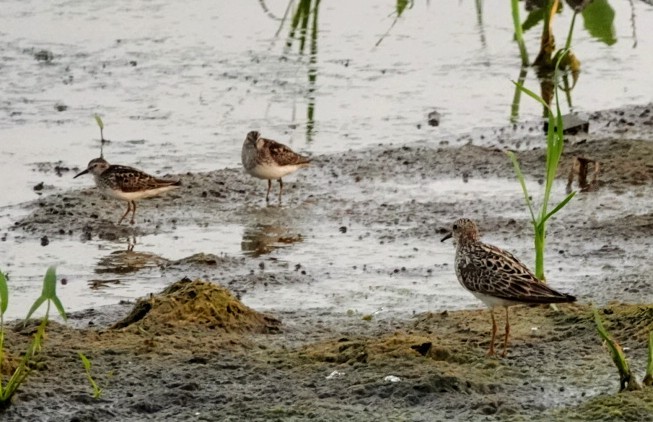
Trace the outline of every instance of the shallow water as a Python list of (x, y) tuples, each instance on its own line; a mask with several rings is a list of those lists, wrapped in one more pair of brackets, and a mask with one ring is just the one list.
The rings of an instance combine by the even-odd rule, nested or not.
[[(388, 225), (401, 232), (414, 226), (399, 221), (364, 226), (342, 218), (345, 234), (332, 222), (323, 225), (318, 209), (310, 207), (248, 207), (243, 210), (243, 224), (227, 223), (197, 226), (167, 227), (156, 234), (118, 239), (114, 241), (96, 239), (82, 242), (75, 236), (52, 239), (46, 247), (40, 246), (40, 240), (22, 236), (19, 232), (9, 232), (7, 241), (0, 242), (0, 253), (8, 258), (13, 300), (8, 311), (9, 317), (21, 317), (28, 302), (37, 297), (45, 263), (59, 263), (59, 278), (65, 278), (68, 283), (59, 286), (59, 294), (69, 310), (79, 310), (138, 297), (160, 289), (184, 276), (198, 276), (225, 284), (238, 277), (256, 273), (269, 282), (251, 285), (241, 292), (243, 301), (258, 310), (279, 311), (320, 309), (340, 313), (408, 315), (418, 312), (481, 307), (480, 303), (457, 283), (453, 268), (454, 248), (450, 242), (440, 243), (439, 227), (424, 227), (425, 232), (433, 231), (432, 236), (404, 238), (383, 234)], [(634, 263), (645, 262), (652, 244), (645, 239), (634, 244), (594, 235), (571, 244), (556, 234), (548, 249), (549, 258), (548, 279), (556, 288), (581, 294), (592, 301), (592, 288), (607, 278), (628, 272)], [(474, 209), (492, 208), (498, 193), (505, 204), (504, 218), (523, 219), (526, 212), (522, 205), (523, 199), (515, 181), (498, 179), (464, 181), (441, 179), (424, 185), (423, 189), (413, 182), (379, 183), (376, 190), (362, 189), (356, 184), (340, 192), (340, 200), (379, 201), (369, 208), (372, 213), (381, 204), (398, 204), (429, 199), (429, 204), (458, 202), (474, 204)], [(650, 207), (653, 196), (650, 187), (635, 187), (629, 195), (618, 195), (606, 189), (589, 196), (580, 195), (551, 226), (559, 232), (567, 225), (585, 221), (610, 221)], [(488, 233), (484, 238), (487, 242), (508, 248), (527, 263), (532, 259), (532, 247), (526, 230), (518, 237)], [(178, 264), (166, 265), (199, 252), (210, 253), (220, 257), (242, 259), (242, 265), (208, 266), (203, 270)], [(554, 203), (564, 197), (564, 186), (559, 183), (553, 193)], [(627, 249), (627, 254), (599, 252), (605, 247)], [(276, 282), (274, 278), (285, 273), (298, 277)], [(529, 189), (537, 192), (538, 182), (528, 182)], [(125, 252), (131, 244), (134, 252)]]
[[(283, 54), (286, 28), (275, 38), (279, 23), (264, 14), (258, 2), (199, 1), (191, 5), (160, 0), (151, 2), (4, 1), (0, 44), (3, 50), (0, 113), (0, 163), (6, 174), (0, 181), (0, 228), (2, 235), (25, 210), (20, 204), (38, 197), (32, 186), (44, 181), (44, 195), (89, 186), (92, 180), (71, 177), (98, 153), (98, 130), (91, 116), (98, 112), (106, 123), (104, 152), (110, 161), (133, 165), (155, 174), (178, 173), (239, 166), (241, 141), (248, 130), (258, 129), (298, 150), (318, 154), (385, 144), (455, 142), (460, 135), (472, 132), (474, 143), (495, 142), (480, 138), (484, 128), (508, 125), (513, 80), (519, 75), (519, 62), (508, 5), (496, 8), (486, 3), (480, 25), (472, 2), (415, 2), (376, 49), (374, 45), (391, 24), (394, 1), (322, 2), (315, 89), (308, 85), (308, 59)], [(320, 307), (356, 310), (365, 313), (391, 310), (399, 312), (469, 306), (477, 303), (456, 285), (451, 266), (453, 252), (450, 245), (416, 242), (375, 244), (352, 235), (368, 228), (351, 226), (346, 237), (317, 226), (312, 218), (299, 218), (287, 227), (276, 228), (267, 218), (254, 212), (251, 222), (201, 227), (176, 227), (136, 239), (135, 250), (174, 260), (200, 252), (269, 259), (307, 266), (318, 284), (276, 286), (273, 301), (265, 288), (251, 289), (242, 299), (258, 308)], [(38, 293), (46, 265), (57, 262), (60, 275), (69, 281), (59, 292), (69, 311), (129, 299), (160, 288), (179, 275), (154, 267), (120, 277), (121, 283), (90, 290), (88, 280), (117, 278), (113, 275), (93, 273), (100, 258), (127, 247), (126, 242), (58, 240), (45, 247), (18, 232), (10, 232), (0, 246), (3, 270), (10, 272), (12, 295), (9, 317), (18, 317)], [(651, 100), (650, 74), (653, 33), (653, 7), (635, 2), (638, 46), (633, 48), (629, 2), (615, 0), (617, 43), (609, 47), (594, 40), (578, 25), (573, 42), (584, 71), (573, 95), (577, 110), (586, 112)], [(355, 186), (341, 193), (343, 199), (365, 195), (379, 202), (398, 202), (436, 196), (449, 200), (477, 198), (491, 202), (496, 194), (513, 202), (521, 201), (519, 190), (502, 180), (464, 183), (451, 179), (422, 184), (388, 180), (365, 192)], [(523, 99), (522, 120), (533, 120), (541, 113), (534, 102)], [(570, 16), (566, 12), (555, 21), (559, 44), (566, 31)], [(315, 102), (315, 119), (313, 132), (307, 136), (307, 105)], [(426, 115), (435, 109), (443, 115), (440, 127), (428, 127)], [(52, 62), (37, 61), (33, 54), (44, 48), (54, 53)], [(623, 209), (603, 207), (599, 218), (619, 216)], [(538, 43), (536, 30), (526, 33), (532, 56)], [(269, 10), (281, 16), (286, 2), (268, 2)], [(52, 168), (58, 162), (71, 169), (57, 176)], [(528, 257), (530, 245), (516, 245), (514, 249)], [(255, 242), (271, 243), (260, 256)], [(526, 85), (536, 85), (532, 70)], [(576, 263), (561, 263), (561, 269), (574, 267)], [(55, 105), (65, 105), (67, 110), (57, 111)], [(651, 207), (646, 200), (635, 207)]]
[[(274, 38), (280, 23), (268, 17), (256, 2), (199, 1), (189, 5), (160, 0), (146, 3), (61, 1), (48, 3), (5, 1), (0, 43), (4, 50), (0, 136), (4, 143), (0, 164), (13, 175), (0, 181), (0, 189), (13, 191), (6, 203), (15, 203), (35, 197), (29, 189), (41, 180), (62, 189), (82, 186), (87, 182), (53, 178), (33, 171), (35, 163), (62, 160), (67, 167), (81, 167), (98, 154), (98, 131), (92, 113), (104, 116), (108, 159), (140, 166), (151, 172), (206, 170), (238, 165), (240, 144), (248, 130), (256, 128), (301, 150), (317, 153), (341, 151), (380, 143), (449, 140), (472, 129), (507, 125), (513, 90), (511, 82), (519, 73), (518, 50), (512, 42), (510, 8), (485, 5), (480, 25), (473, 2), (415, 2), (376, 49), (374, 45), (392, 22), (393, 1), (323, 2), (320, 12), (315, 95), (315, 128), (310, 143), (306, 135), (306, 111), (309, 93), (307, 60), (284, 54), (286, 27)], [(616, 11), (615, 26), (618, 42), (611, 47), (592, 39), (579, 23), (574, 36), (575, 53), (582, 62), (582, 74), (573, 96), (577, 110), (585, 112), (650, 101), (653, 91), (648, 76), (653, 58), (644, 52), (653, 50), (653, 7), (635, 1), (635, 18), (638, 46), (633, 48), (630, 3), (621, 0), (610, 2)], [(534, 101), (522, 100), (522, 119), (532, 120), (541, 113)], [(563, 13), (554, 24), (560, 44), (569, 25), (570, 13)], [(438, 128), (428, 127), (426, 115), (436, 109), (443, 115)], [(51, 62), (36, 61), (33, 54), (45, 48), (55, 55)], [(534, 30), (526, 32), (531, 57), (535, 54), (538, 33)], [(269, 9), (279, 17), (285, 9), (286, 2), (268, 2)], [(527, 86), (536, 87), (535, 75), (530, 71)], [(57, 103), (68, 107), (64, 112), (55, 111)]]

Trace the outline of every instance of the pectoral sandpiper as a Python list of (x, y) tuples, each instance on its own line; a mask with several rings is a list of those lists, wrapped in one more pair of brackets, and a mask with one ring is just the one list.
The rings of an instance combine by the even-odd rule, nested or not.
[(510, 330), (509, 315), (508, 307), (523, 304), (543, 304), (573, 302), (577, 299), (570, 295), (558, 292), (550, 288), (536, 277), (530, 270), (511, 254), (497, 247), (483, 243), (480, 239), (478, 228), (473, 221), (463, 218), (455, 221), (453, 225), (453, 231), (444, 237), (442, 241), (452, 237), (456, 248), (455, 263), (455, 269), (457, 277), (462, 286), (468, 290), (490, 308), (492, 320), (492, 336), (488, 355), (495, 355), (494, 344), (497, 330), (497, 326), (494, 316), (494, 308), (501, 306), (505, 308), (506, 317), (505, 336), (502, 356), (506, 355)]

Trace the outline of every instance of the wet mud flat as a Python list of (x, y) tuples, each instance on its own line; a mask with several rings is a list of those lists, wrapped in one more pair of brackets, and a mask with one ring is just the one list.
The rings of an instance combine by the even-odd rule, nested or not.
[[(213, 283), (185, 280), (171, 286), (162, 295), (141, 300), (124, 319), (105, 329), (75, 329), (51, 322), (44, 349), (34, 364), (34, 370), (2, 420), (244, 420), (421, 420), (547, 420), (644, 420), (650, 415), (653, 391), (617, 394), (618, 376), (597, 336), (588, 305), (563, 306), (556, 312), (545, 307), (517, 308), (513, 313), (513, 338), (508, 358), (486, 358), (489, 324), (488, 311), (480, 310), (418, 314), (409, 319), (368, 320), (357, 316), (291, 314), (263, 315), (243, 305), (227, 291)], [(642, 305), (610, 305), (601, 312), (613, 335), (623, 339), (633, 366), (644, 367), (646, 335), (653, 327), (653, 307)], [(36, 327), (19, 325), (9, 332), (10, 367)], [(93, 361), (93, 374), (104, 392), (95, 400), (76, 353), (82, 352)]]
[[(489, 313), (483, 309), (452, 311), (440, 302), (434, 312), (362, 314), (347, 306), (295, 310), (268, 306), (265, 315), (242, 305), (253, 291), (263, 290), (273, 304), (279, 288), (318, 284), (328, 270), (306, 258), (298, 268), (262, 261), (267, 243), (263, 238), (249, 243), (256, 253), (246, 257), (226, 257), (201, 254), (178, 261), (156, 262), (174, 277), (195, 279), (207, 275), (213, 283), (200, 293), (180, 298), (176, 290), (162, 294), (176, 300), (147, 299), (152, 305), (144, 318), (114, 326), (140, 304), (128, 304), (79, 313), (74, 324), (51, 323), (40, 360), (2, 420), (40, 420), (69, 420), (308, 420), (516, 420), (544, 418), (551, 420), (643, 420), (653, 411), (652, 391), (618, 394), (618, 375), (596, 333), (589, 304), (598, 304), (608, 327), (625, 348), (640, 378), (646, 363), (646, 338), (653, 322), (650, 251), (653, 241), (653, 200), (649, 190), (653, 179), (653, 105), (595, 113), (590, 126), (602, 130), (568, 140), (559, 176), (562, 191), (576, 156), (601, 162), (597, 190), (583, 193), (550, 224), (549, 236), (556, 249), (549, 252), (551, 277), (555, 287), (578, 296), (579, 304), (560, 307), (557, 312), (544, 307), (520, 307), (512, 310), (512, 343), (506, 359), (486, 358), (490, 328)], [(520, 195), (505, 201), (471, 195), (444, 194), (443, 180), (471, 184), (489, 179), (515, 183), (512, 166), (502, 150), (516, 149), (524, 172), (535, 187), (543, 176), (544, 151), (529, 127), (487, 134), (496, 146), (477, 146), (472, 138), (463, 146), (420, 144), (388, 146), (315, 157), (315, 165), (296, 176), (285, 191), (284, 207), (263, 207), (264, 184), (246, 177), (239, 168), (180, 175), (184, 187), (166, 198), (152, 199), (139, 208), (136, 227), (115, 225), (124, 204), (103, 198), (93, 189), (49, 195), (25, 205), (32, 213), (17, 221), (11, 231), (25, 237), (117, 240), (126, 236), (172, 232), (184, 226), (214, 227), (223, 224), (284, 219), (308, 226), (319, 226), (348, 242), (363, 237), (376, 247), (436, 243), (454, 219), (464, 215), (478, 220), (483, 236), (509, 249), (530, 247), (530, 228)], [(455, 283), (452, 266), (403, 268), (401, 261), (387, 263), (379, 272), (389, 274), (431, 273)], [(93, 361), (93, 374), (104, 391), (101, 399), (94, 400), (76, 352), (83, 352)], [(29, 338), (30, 326), (10, 332), (6, 343), (15, 358)], [(211, 291), (224, 285), (234, 296)], [(170, 303), (183, 304), (181, 312), (170, 308)], [(203, 299), (214, 305), (206, 307), (194, 304)], [(121, 263), (105, 265), (118, 273)], [(364, 226), (365, 233), (351, 229)]]

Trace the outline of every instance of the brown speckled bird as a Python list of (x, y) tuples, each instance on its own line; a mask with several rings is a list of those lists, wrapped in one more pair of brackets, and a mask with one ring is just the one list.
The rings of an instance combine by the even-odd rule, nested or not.
[(497, 330), (497, 326), (493, 312), (495, 307), (505, 307), (506, 319), (504, 344), (502, 356), (506, 356), (510, 329), (508, 307), (523, 304), (545, 304), (569, 302), (574, 302), (576, 297), (555, 291), (539, 280), (530, 270), (511, 254), (497, 247), (483, 243), (480, 239), (478, 228), (474, 222), (468, 219), (463, 218), (455, 221), (453, 225), (453, 231), (441, 239), (444, 241), (452, 237), (456, 248), (455, 263), (455, 269), (457, 277), (462, 286), (468, 290), (490, 308), (492, 320), (492, 336), (488, 355), (495, 355), (494, 344)]
[(255, 131), (251, 131), (247, 135), (242, 147), (241, 156), (242, 163), (246, 172), (254, 177), (268, 180), (268, 187), (266, 197), (266, 202), (269, 202), (269, 196), (273, 179), (277, 179), (280, 187), (278, 200), (280, 204), (283, 188), (282, 177), (308, 165), (311, 161), (309, 158), (296, 153), (286, 146), (273, 140), (262, 138), (259, 132)]
[(104, 193), (115, 198), (127, 201), (129, 206), (126, 211), (118, 222), (119, 225), (131, 210), (132, 212), (131, 224), (135, 223), (136, 200), (152, 197), (179, 187), (182, 183), (178, 180), (170, 180), (157, 178), (132, 167), (117, 165), (110, 165), (104, 158), (100, 157), (90, 161), (86, 169), (74, 176), (76, 178), (82, 175), (89, 173), (93, 175), (97, 187)]

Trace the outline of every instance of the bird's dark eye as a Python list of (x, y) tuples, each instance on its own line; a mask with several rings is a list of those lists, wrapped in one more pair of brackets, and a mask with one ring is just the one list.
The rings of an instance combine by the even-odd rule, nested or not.
[(458, 225), (456, 224), (454, 224), (453, 227), (454, 230), (457, 230), (458, 229)]

